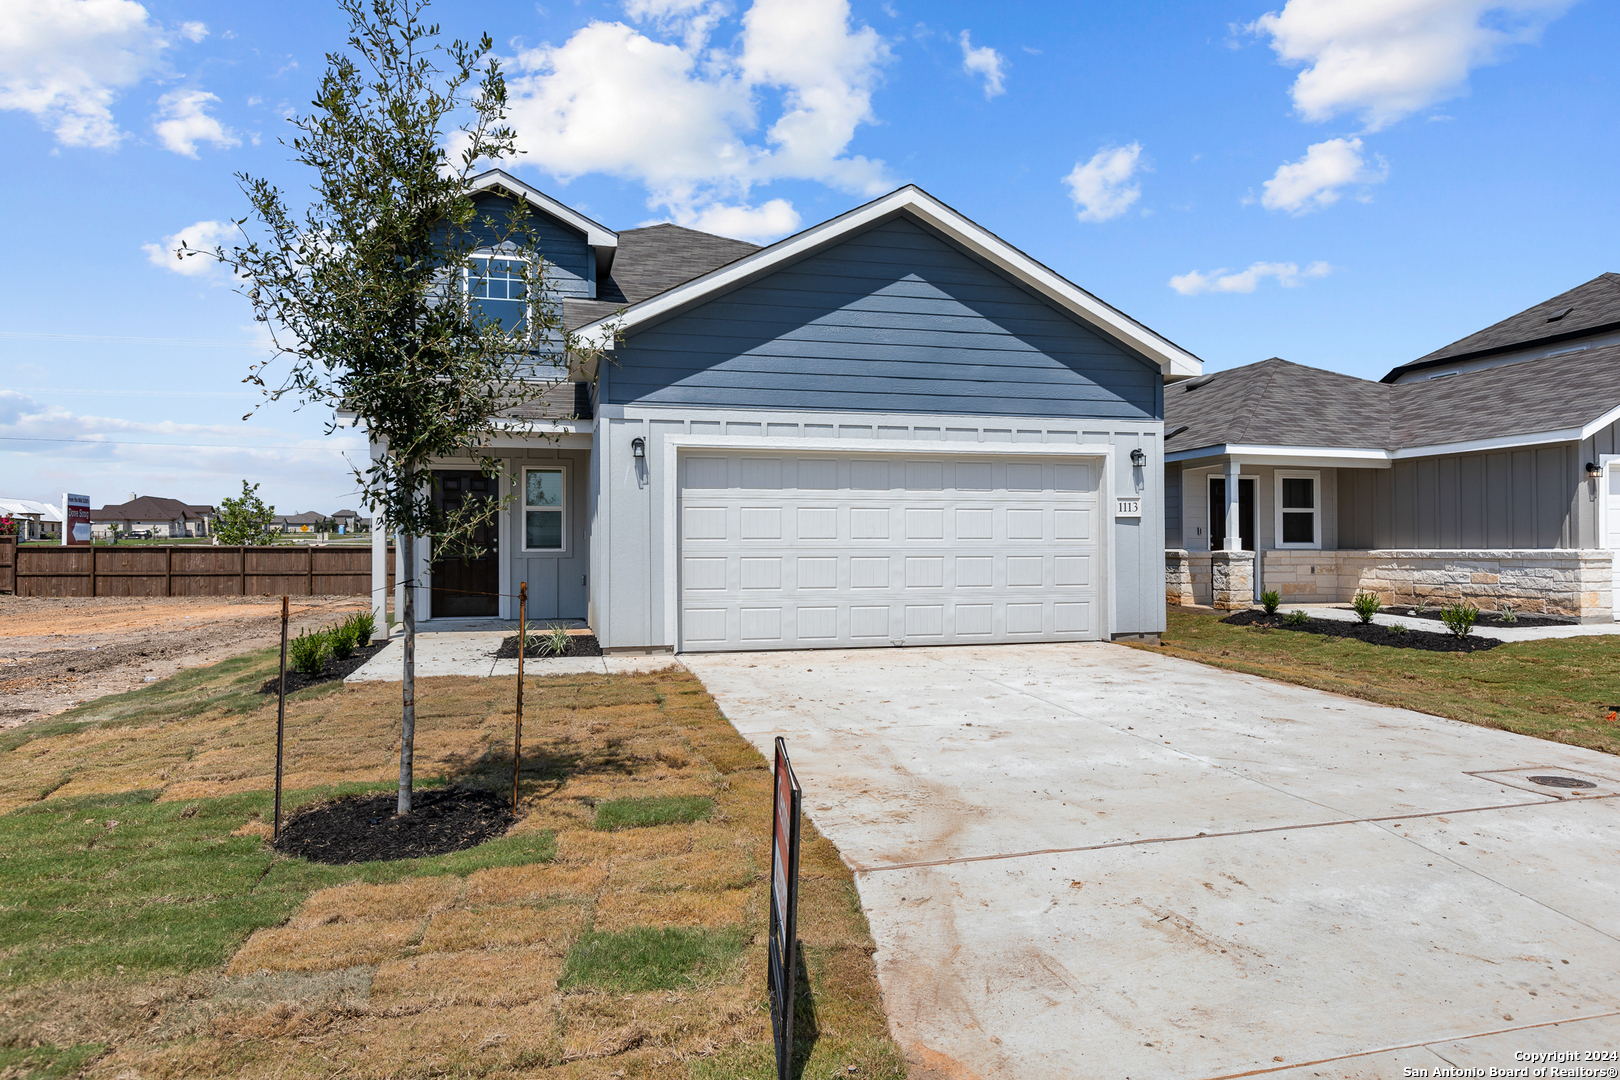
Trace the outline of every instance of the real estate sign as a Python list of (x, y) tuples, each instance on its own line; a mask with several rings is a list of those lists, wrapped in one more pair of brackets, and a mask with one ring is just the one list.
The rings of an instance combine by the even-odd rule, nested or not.
[(63, 506), (62, 545), (90, 545), (92, 542), (90, 496), (64, 493)]

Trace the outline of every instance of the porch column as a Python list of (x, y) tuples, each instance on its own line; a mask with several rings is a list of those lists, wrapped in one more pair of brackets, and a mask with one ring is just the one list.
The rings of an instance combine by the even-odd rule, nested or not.
[(403, 535), (402, 531), (394, 530), (393, 541), (395, 545), (395, 606), (396, 618), (402, 622), (404, 610), (406, 582), (411, 578), (405, 567), (402, 541)]
[(1225, 464), (1225, 493), (1226, 497), (1225, 518), (1225, 534), (1223, 550), (1230, 551), (1242, 551), (1240, 504), (1240, 484), (1241, 462), (1229, 458)]
[(386, 633), (387, 577), (388, 568), (387, 559), (387, 544), (388, 534), (380, 529), (381, 521), (374, 521), (371, 539), (371, 593), (373, 618), (380, 637)]

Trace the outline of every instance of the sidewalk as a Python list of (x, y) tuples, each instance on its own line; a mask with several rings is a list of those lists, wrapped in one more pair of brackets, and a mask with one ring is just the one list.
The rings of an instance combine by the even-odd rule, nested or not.
[[(1475, 626), (1471, 635), (1511, 642), (1517, 642), (1602, 635), (1620, 634), (1620, 622), (1515, 628)], [(1351, 622), (1359, 621), (1359, 616), (1345, 605), (1308, 605), (1284, 604), (1277, 609), (1283, 614), (1295, 610), (1303, 610), (1312, 617)], [(1411, 629), (1443, 633), (1448, 632), (1444, 624), (1438, 620), (1379, 614), (1374, 616), (1373, 622), (1378, 625), (1401, 625)]]
[[(416, 676), (420, 678), (445, 676), (516, 677), (517, 659), (497, 660), (494, 655), (505, 638), (515, 633), (515, 625), (510, 629), (437, 631), (418, 632), (416, 639)], [(679, 663), (672, 653), (643, 656), (525, 658), (525, 675), (540, 676), (587, 673), (604, 674), (632, 673), (657, 670)], [(376, 681), (403, 681), (403, 636), (396, 633), (384, 649), (344, 680), (348, 683)]]

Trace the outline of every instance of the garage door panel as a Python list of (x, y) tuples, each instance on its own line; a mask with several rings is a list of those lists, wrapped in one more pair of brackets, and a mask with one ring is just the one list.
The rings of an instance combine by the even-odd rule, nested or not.
[(705, 454), (681, 460), (679, 589), (682, 648), (696, 650), (1071, 639), (1097, 636), (1096, 470), (1094, 463), (1051, 459), (979, 460), (882, 453), (813, 454), (750, 452), (730, 455)]

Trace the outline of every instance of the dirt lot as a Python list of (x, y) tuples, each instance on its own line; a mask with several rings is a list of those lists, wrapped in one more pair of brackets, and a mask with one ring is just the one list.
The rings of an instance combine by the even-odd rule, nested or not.
[[(257, 597), (101, 598), (47, 598), (0, 596), (0, 729), (9, 728), (105, 695), (126, 691), (188, 667), (210, 664), (252, 649), (275, 644), (279, 637), (280, 598)], [(290, 633), (319, 626), (366, 607), (368, 597), (293, 597)]]

